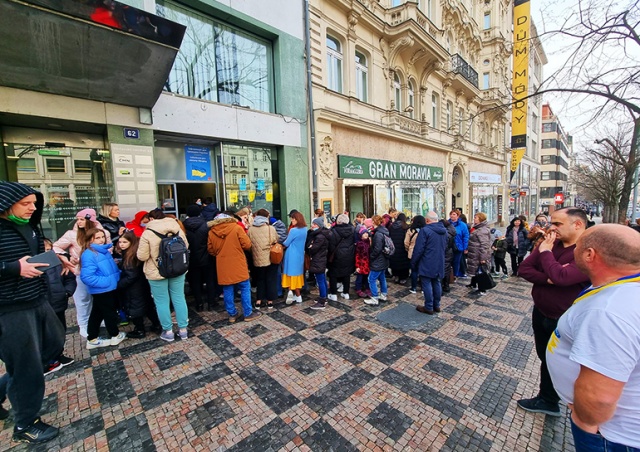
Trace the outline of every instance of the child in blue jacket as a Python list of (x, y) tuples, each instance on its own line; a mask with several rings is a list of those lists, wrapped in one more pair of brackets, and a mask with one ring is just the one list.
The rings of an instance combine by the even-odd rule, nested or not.
[[(126, 334), (118, 330), (117, 298), (116, 291), (120, 275), (120, 272), (109, 250), (113, 246), (111, 242), (105, 244), (106, 238), (103, 230), (92, 228), (86, 232), (85, 242), (82, 247), (83, 251), (80, 260), (80, 278), (87, 287), (88, 291), (93, 297), (93, 303), (87, 327), (88, 336), (87, 349), (91, 349), (113, 345), (117, 345), (126, 338)], [(99, 338), (99, 332), (100, 324), (104, 320), (110, 338)]]

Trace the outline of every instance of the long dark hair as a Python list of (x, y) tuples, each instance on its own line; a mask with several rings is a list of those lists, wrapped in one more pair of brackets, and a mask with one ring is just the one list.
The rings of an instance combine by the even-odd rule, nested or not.
[(420, 215), (417, 215), (413, 217), (410, 229), (417, 230), (422, 228), (426, 226), (426, 221), (424, 216)]
[(137, 252), (139, 244), (139, 238), (131, 231), (126, 231), (120, 238), (127, 240), (131, 245), (125, 250), (121, 250), (122, 256), (122, 262), (123, 268), (131, 269), (137, 267), (140, 263), (137, 257)]

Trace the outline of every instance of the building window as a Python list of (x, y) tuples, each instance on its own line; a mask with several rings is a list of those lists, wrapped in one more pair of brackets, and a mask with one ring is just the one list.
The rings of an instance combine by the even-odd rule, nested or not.
[(390, 6), (394, 7), (399, 6), (403, 3), (403, 0), (392, 0), (392, 5)]
[(548, 122), (550, 123), (543, 123), (542, 126), (542, 132), (544, 133), (555, 132), (556, 130), (556, 123), (552, 122)]
[(453, 106), (451, 101), (447, 101), (446, 106), (446, 124), (447, 132), (451, 132), (452, 122), (452, 114)]
[(414, 118), (414, 112), (415, 104), (414, 106), (415, 96), (415, 90), (413, 81), (410, 80), (408, 84), (408, 110), (409, 116), (410, 118)]
[(438, 128), (439, 126), (439, 119), (438, 121), (439, 113), (439, 97), (437, 93), (432, 93), (432, 127), (434, 128)]
[(263, 151), (263, 162), (266, 162), (270, 160), (270, 157), (268, 151)]
[(542, 142), (542, 148), (545, 149), (555, 149), (556, 147), (556, 140), (554, 139), (543, 139)]
[(233, 185), (237, 185), (238, 183), (238, 176), (237, 174), (233, 174), (232, 177), (232, 183)]
[(167, 91), (195, 98), (215, 101), (226, 104), (239, 105), (262, 111), (272, 111), (273, 86), (272, 53), (271, 43), (238, 29), (213, 20), (209, 16), (202, 15), (167, 1), (159, 0), (156, 4), (156, 13), (160, 16), (185, 25), (187, 29), (177, 57), (164, 87)]
[(46, 164), (46, 169), (48, 173), (66, 173), (66, 164), (65, 159), (58, 159), (48, 158), (45, 160)]
[(433, 9), (433, 0), (427, 0), (426, 5), (426, 16), (430, 19), (432, 19)]
[(491, 27), (491, 16), (490, 12), (485, 12), (484, 15), (483, 29), (486, 30), (490, 29)]
[(36, 162), (36, 158), (27, 158), (21, 157), (17, 162), (17, 171), (25, 173), (33, 173), (37, 172)]
[(253, 175), (256, 180), (258, 177), (258, 169), (256, 168), (254, 168)]
[(532, 113), (532, 122), (531, 126), (534, 133), (538, 134), (539, 132), (538, 125), (539, 127), (538, 116), (534, 113)]
[(482, 88), (480, 89), (485, 89), (485, 90), (490, 88), (490, 73), (488, 72), (484, 72), (486, 73), (483, 73), (482, 84)]
[(240, 167), (246, 167), (246, 162), (245, 158), (241, 158), (240, 161)]
[(368, 73), (367, 60), (365, 56), (356, 50), (355, 55), (356, 77), (356, 94), (358, 99), (363, 102), (367, 102), (368, 98), (367, 99), (368, 89), (367, 90), (368, 83)]
[(265, 179), (269, 178), (269, 170), (265, 168), (263, 171), (263, 176)]
[(464, 135), (465, 133), (464, 120), (464, 112), (462, 108), (460, 108), (458, 114), (458, 132), (460, 135)]
[(342, 55), (340, 42), (336, 39), (328, 35), (326, 41), (327, 51), (327, 87), (331, 90), (342, 93)]
[(469, 137), (470, 141), (474, 141), (475, 139), (474, 120), (473, 114), (471, 113), (469, 113)]
[(231, 156), (231, 166), (235, 167), (236, 165), (237, 167), (237, 160), (236, 156)]
[(91, 173), (92, 169), (92, 162), (89, 160), (74, 160), (74, 171), (77, 173)]
[(393, 86), (394, 95), (395, 109), (401, 112), (402, 108), (401, 82), (397, 73), (394, 73), (394, 77)]

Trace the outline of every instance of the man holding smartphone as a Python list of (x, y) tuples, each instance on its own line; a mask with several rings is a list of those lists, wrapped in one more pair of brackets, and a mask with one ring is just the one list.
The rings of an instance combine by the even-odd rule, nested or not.
[[(46, 298), (46, 284), (41, 267), (48, 267), (46, 263), (29, 263), (28, 258), (44, 252), (43, 238), (37, 227), (42, 214), (43, 202), (42, 194), (23, 184), (15, 182), (0, 182), (0, 359), (5, 363), (6, 373), (0, 380), (0, 402), (4, 401), (5, 391), (11, 401), (15, 423), (13, 441), (32, 443), (40, 443), (56, 438), (59, 429), (42, 422), (38, 414), (42, 405), (45, 388), (43, 365), (61, 354), (64, 344), (64, 332), (61, 325)], [(6, 414), (6, 410), (0, 408), (0, 415)]]

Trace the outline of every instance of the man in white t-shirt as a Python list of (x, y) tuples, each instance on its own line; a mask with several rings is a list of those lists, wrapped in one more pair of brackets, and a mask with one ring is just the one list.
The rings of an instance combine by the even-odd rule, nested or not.
[(593, 451), (616, 450), (615, 446), (626, 447), (625, 451), (640, 451), (640, 235), (630, 228), (621, 225), (605, 224), (590, 228), (579, 238), (575, 250), (575, 262), (580, 269), (590, 277), (592, 285), (577, 298), (574, 304), (560, 319), (547, 347), (547, 362), (553, 385), (560, 396), (571, 408), (572, 429), (577, 451)]

